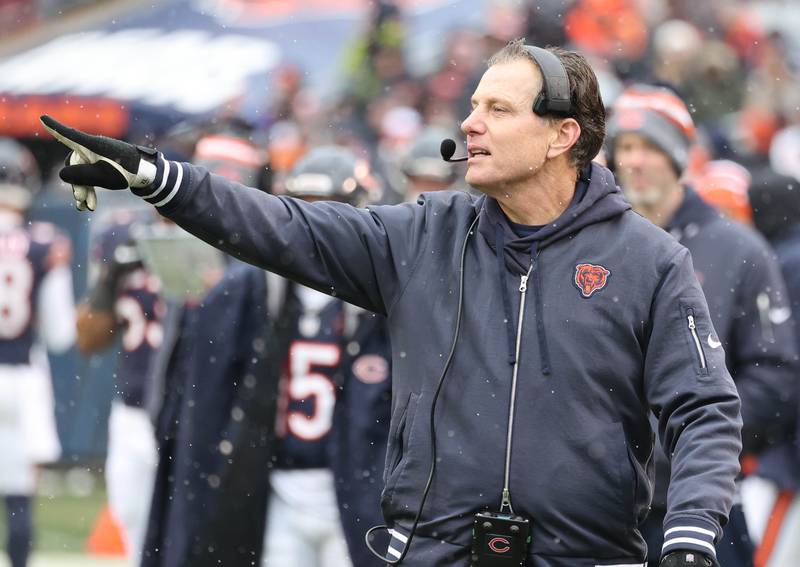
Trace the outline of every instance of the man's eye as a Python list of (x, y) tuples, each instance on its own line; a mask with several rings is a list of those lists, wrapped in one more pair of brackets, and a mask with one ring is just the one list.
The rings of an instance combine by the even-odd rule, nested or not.
[(501, 113), (506, 112), (506, 109), (502, 107), (496, 106), (492, 107), (493, 112), (497, 112)]

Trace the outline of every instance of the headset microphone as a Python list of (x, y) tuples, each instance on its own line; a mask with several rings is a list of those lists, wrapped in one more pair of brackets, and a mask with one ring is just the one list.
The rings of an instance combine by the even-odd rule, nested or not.
[(441, 143), (440, 148), (440, 152), (443, 160), (451, 163), (456, 162), (467, 161), (469, 156), (453, 159), (452, 157), (455, 152), (456, 148), (456, 143), (453, 139), (445, 138)]

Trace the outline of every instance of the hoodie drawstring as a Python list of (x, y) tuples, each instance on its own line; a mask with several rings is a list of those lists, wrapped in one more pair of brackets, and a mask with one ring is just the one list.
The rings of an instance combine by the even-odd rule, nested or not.
[[(505, 315), (508, 347), (508, 363), (513, 366), (516, 361), (516, 341), (512, 310), (511, 299), (505, 279), (506, 268), (504, 251), (505, 241), (503, 227), (498, 223), (495, 228), (496, 251), (498, 260), (498, 273)], [(550, 359), (543, 317), (543, 295), (541, 287), (541, 280), (539, 273), (541, 266), (536, 241), (531, 244), (531, 258), (533, 282), (533, 290), (535, 303), (537, 334), (540, 353), (540, 367), (543, 375), (550, 375), (551, 371), (550, 364)], [(520, 305), (520, 309), (524, 309), (524, 305)]]
[(538, 252), (536, 242), (531, 245), (531, 260), (534, 265), (532, 270), (535, 301), (537, 332), (540, 354), (541, 371), (545, 375), (550, 375), (550, 360), (543, 318), (543, 307), (541, 281), (539, 274), (541, 270), (541, 263)]
[(495, 230), (496, 242), (496, 254), (498, 261), (498, 274), (505, 314), (505, 320), (507, 333), (508, 351), (508, 363), (512, 366), (516, 361), (514, 327), (514, 319), (512, 314), (511, 301), (507, 286), (505, 280), (506, 269), (504, 255), (504, 250), (505, 240), (502, 226), (498, 223)]

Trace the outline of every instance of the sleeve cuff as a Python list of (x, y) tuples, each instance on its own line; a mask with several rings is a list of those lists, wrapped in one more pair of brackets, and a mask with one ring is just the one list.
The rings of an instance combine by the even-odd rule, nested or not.
[(183, 180), (185, 182), (184, 167), (180, 162), (165, 160), (163, 154), (159, 153), (156, 163), (156, 174), (153, 182), (148, 186), (141, 188), (133, 188), (132, 192), (146, 201), (159, 208), (166, 205), (175, 199), (181, 189)]
[(710, 522), (694, 517), (679, 517), (671, 520), (664, 527), (664, 541), (661, 552), (662, 557), (671, 552), (681, 550), (687, 551), (691, 550), (715, 557), (716, 553), (714, 544), (718, 536), (719, 529)]

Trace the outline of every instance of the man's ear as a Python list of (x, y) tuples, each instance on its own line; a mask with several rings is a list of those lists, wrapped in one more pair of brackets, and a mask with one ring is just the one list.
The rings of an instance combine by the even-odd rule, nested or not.
[(554, 126), (556, 135), (554, 140), (550, 145), (547, 155), (548, 160), (554, 158), (569, 151), (577, 142), (581, 133), (581, 127), (574, 118), (566, 118), (564, 119), (558, 119)]

